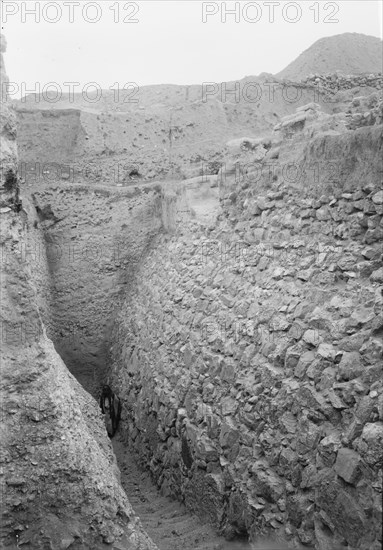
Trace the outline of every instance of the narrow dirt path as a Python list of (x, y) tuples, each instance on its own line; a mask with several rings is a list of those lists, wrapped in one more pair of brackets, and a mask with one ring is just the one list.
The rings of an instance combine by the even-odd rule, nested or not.
[(152, 481), (148, 472), (139, 469), (132, 456), (117, 434), (112, 440), (114, 449), (121, 472), (121, 482), (136, 513), (140, 518), (145, 530), (161, 550), (240, 550), (251, 549), (250, 545), (240, 542), (229, 542), (218, 536), (210, 525), (205, 524), (197, 517), (188, 512), (180, 502), (161, 496), (157, 488)]

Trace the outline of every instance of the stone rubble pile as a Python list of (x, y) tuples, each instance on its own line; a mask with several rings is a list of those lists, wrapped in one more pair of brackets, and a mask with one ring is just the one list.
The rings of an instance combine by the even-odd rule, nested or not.
[(325, 75), (321, 74), (315, 74), (305, 78), (303, 82), (317, 87), (321, 91), (329, 91), (333, 93), (344, 90), (349, 90), (358, 87), (370, 87), (378, 89), (383, 89), (383, 79), (381, 73), (364, 75), (346, 75), (334, 73)]
[(346, 113), (347, 120), (346, 127), (352, 130), (364, 126), (380, 125), (383, 124), (383, 101), (382, 94), (373, 93), (367, 96), (360, 96), (353, 99), (349, 108)]

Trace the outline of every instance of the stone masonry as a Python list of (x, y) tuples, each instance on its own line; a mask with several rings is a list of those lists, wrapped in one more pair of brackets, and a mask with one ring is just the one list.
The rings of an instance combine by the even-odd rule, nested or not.
[[(177, 496), (190, 508), (211, 521), (226, 536), (249, 534), (253, 542), (266, 535), (280, 541), (318, 549), (378, 550), (381, 546), (381, 478), (383, 431), (382, 358), (383, 343), (382, 286), (383, 281), (382, 240), (383, 192), (372, 137), (381, 133), (381, 127), (329, 134), (333, 151), (351, 151), (342, 164), (336, 184), (326, 186), (323, 178), (305, 187), (305, 182), (294, 185), (283, 179), (281, 170), (273, 182), (247, 177), (242, 183), (230, 175), (221, 190), (222, 213), (216, 226), (182, 223), (175, 235), (158, 237), (157, 245), (143, 263), (120, 312), (112, 340), (112, 382), (123, 400), (123, 427), (126, 439), (141, 461), (146, 464), (163, 492)], [(300, 148), (298, 136), (272, 144), (264, 160), (308, 156), (320, 148), (323, 156), (325, 137), (316, 137)], [(372, 155), (370, 179), (361, 180), (344, 170), (364, 140), (366, 156)]]

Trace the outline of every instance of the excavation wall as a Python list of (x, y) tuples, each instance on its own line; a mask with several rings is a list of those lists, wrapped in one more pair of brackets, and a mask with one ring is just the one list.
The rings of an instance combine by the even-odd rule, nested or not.
[[(119, 473), (111, 446), (97, 402), (87, 393), (69, 372), (46, 334), (43, 318), (46, 305), (40, 297), (43, 287), (41, 281), (45, 281), (43, 259), (28, 261), (20, 250), (24, 250), (29, 238), (26, 231), (33, 231), (34, 207), (25, 201), (23, 216), (13, 212), (2, 214), (1, 224), (2, 244), (2, 277), (1, 284), (2, 306), (1, 326), (2, 332), (2, 381), (1, 394), (2, 444), (1, 458), (2, 528), (0, 534), (3, 548), (14, 548), (22, 544), (26, 548), (104, 548), (118, 540), (135, 548), (155, 549), (154, 545), (144, 532), (119, 483)], [(45, 274), (49, 273), (46, 262)]]
[[(134, 549), (153, 548), (120, 487), (117, 469), (97, 405), (79, 383), (95, 394), (105, 377), (123, 402), (122, 433), (140, 462), (147, 465), (164, 494), (177, 496), (229, 538), (238, 536), (257, 541), (264, 536), (317, 549), (379, 550), (381, 543), (381, 475), (383, 436), (382, 373), (383, 328), (382, 303), (383, 264), (381, 250), (383, 206), (380, 107), (375, 97), (355, 98), (357, 88), (321, 112), (314, 101), (320, 96), (309, 82), (295, 86), (302, 92), (298, 105), (279, 97), (278, 101), (222, 101), (220, 86), (207, 102), (196, 97), (194, 87), (183, 92), (167, 87), (145, 92), (138, 108), (118, 109), (110, 98), (96, 108), (57, 105), (58, 109), (30, 107), (20, 110), (21, 161), (34, 165), (78, 163), (84, 179), (116, 184), (187, 170), (201, 161), (220, 161), (226, 139), (266, 130), (267, 138), (238, 138), (228, 146), (227, 162), (219, 175), (222, 210), (217, 221), (217, 180), (186, 189), (182, 186), (114, 188), (74, 184), (76, 172), (48, 169), (25, 179), (24, 211), (11, 193), (2, 203), (2, 251), (6, 266), (1, 283), (6, 299), (2, 320), (5, 337), (2, 403), (4, 445), (1, 458), (5, 474), (0, 478), (7, 508), (2, 535), (6, 546), (98, 548), (115, 543)], [(7, 166), (17, 166), (14, 121), (9, 111), (0, 128)], [(376, 78), (351, 85), (379, 89)], [(348, 117), (340, 107), (346, 99), (350, 103)], [(347, 85), (333, 87), (341, 95)]]
[[(102, 549), (120, 541), (124, 548), (155, 550), (155, 546), (146, 534), (134, 513), (120, 484), (118, 468), (97, 402), (88, 394), (68, 371), (46, 333), (45, 321), (49, 331), (51, 326), (50, 303), (50, 275), (43, 234), (39, 226), (35, 208), (25, 197), (20, 198), (17, 175), (17, 158), (15, 117), (2, 96), (0, 127), (2, 172), (0, 176), (1, 274), (1, 376), (0, 399), (1, 433), (0, 471), (1, 517), (0, 548), (45, 548)], [(1, 47), (0, 68), (2, 82), (6, 80), (2, 54), (5, 50), (4, 37), (0, 36)], [(32, 243), (38, 248), (31, 252)]]
[[(330, 159), (341, 163), (335, 184), (322, 174), (315, 182), (288, 183), (282, 176), (281, 164), (274, 179), (245, 177), (241, 182), (229, 173), (222, 188), (223, 212), (216, 227), (179, 223), (177, 235), (160, 237), (153, 253), (144, 260), (121, 308), (113, 337), (111, 382), (124, 400), (123, 425), (126, 440), (142, 462), (147, 464), (162, 491), (184, 500), (188, 506), (210, 520), (228, 536), (249, 534), (253, 541), (265, 535), (322, 550), (337, 548), (378, 550), (381, 545), (381, 475), (383, 432), (382, 370), (382, 296), (383, 268), (381, 252), (383, 201), (380, 153), (382, 126), (341, 134), (334, 132), (301, 144), (297, 135), (296, 162)], [(294, 139), (273, 144), (263, 161), (293, 159)], [(366, 159), (368, 177), (347, 171)]]
[[(118, 93), (103, 90), (99, 98), (93, 102), (80, 94), (50, 101), (48, 97), (31, 95), (18, 101), (20, 163), (24, 179), (33, 183), (37, 177), (49, 181), (62, 180), (116, 184), (130, 183), (132, 178), (147, 179), (189, 176), (191, 170), (207, 169), (207, 163), (221, 160), (226, 141), (235, 137), (270, 132), (275, 124), (284, 116), (293, 113), (297, 107), (317, 100), (328, 113), (340, 107), (338, 99), (327, 95), (326, 85), (319, 89), (316, 82), (293, 84), (278, 80), (269, 75), (249, 77), (237, 82), (211, 83), (207, 86), (147, 86), (137, 90), (131, 98), (122, 90)], [(371, 92), (379, 87), (379, 77), (353, 83), (354, 89), (345, 93), (345, 97), (340, 98), (340, 103), (354, 94)], [(340, 83), (336, 91), (346, 89)], [(60, 166), (54, 168), (52, 163)]]
[(44, 291), (43, 296), (50, 296), (47, 314), (49, 335), (68, 368), (87, 389), (96, 394), (108, 365), (109, 336), (114, 310), (118, 309), (124, 294), (129, 286), (135, 269), (149, 247), (154, 235), (158, 234), (167, 215), (163, 212), (158, 188), (144, 187), (111, 192), (106, 188), (95, 188), (68, 185), (64, 187), (45, 186), (33, 194), (35, 207), (38, 212), (38, 225), (43, 231), (45, 243), (31, 238), (26, 254), (36, 258), (47, 257), (49, 272), (49, 282), (42, 276), (42, 284), (50, 285), (50, 294)]

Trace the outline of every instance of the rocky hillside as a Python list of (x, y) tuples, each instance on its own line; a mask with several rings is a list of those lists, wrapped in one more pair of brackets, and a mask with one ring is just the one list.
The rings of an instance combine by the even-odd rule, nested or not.
[(379, 38), (362, 34), (354, 33), (344, 33), (344, 34), (327, 37), (318, 40), (285, 68), (276, 75), (278, 78), (287, 79), (294, 81), (300, 81), (313, 74), (317, 74), (321, 75), (325, 74), (338, 72), (346, 75), (351, 75), (365, 73), (377, 73), (382, 72), (383, 60), (382, 42)]

